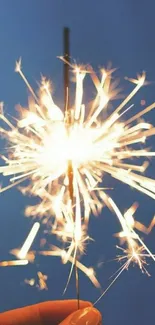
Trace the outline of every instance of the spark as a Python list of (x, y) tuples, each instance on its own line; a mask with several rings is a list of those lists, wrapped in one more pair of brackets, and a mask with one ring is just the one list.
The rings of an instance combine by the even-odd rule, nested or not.
[[(91, 267), (87, 267), (82, 263), (77, 260), (76, 263), (77, 268), (83, 272), (90, 280), (94, 285), (95, 287), (100, 288), (101, 288), (101, 286), (95, 275), (95, 272), (93, 268)], [(63, 249), (58, 248), (60, 247), (54, 246), (53, 246), (51, 250), (44, 251), (40, 251), (39, 253), (40, 255), (49, 256), (53, 256), (60, 257), (62, 260), (63, 265), (67, 252)], [(72, 256), (69, 256), (68, 261), (73, 264), (74, 261)]]
[(40, 290), (48, 290), (48, 288), (46, 282), (48, 278), (48, 276), (39, 271), (40, 272), (37, 272), (38, 279), (39, 283), (37, 286), (39, 289)]
[[(133, 216), (138, 207), (138, 203), (136, 201), (124, 214), (124, 216), (126, 223), (130, 229), (135, 229), (147, 235), (150, 233), (155, 225), (155, 217), (151, 220), (150, 225), (147, 227), (140, 222), (135, 220)], [(126, 233), (123, 231), (122, 231), (114, 235), (117, 237), (119, 237), (122, 245), (126, 239)]]
[(34, 286), (35, 284), (35, 279), (33, 278), (29, 279), (25, 279), (24, 282), (30, 286)]
[[(115, 260), (116, 260), (121, 263), (124, 262), (114, 275), (116, 274), (116, 275), (105, 290), (102, 293), (99, 297), (94, 303), (93, 305), (96, 305), (107, 292), (114, 284), (116, 281), (124, 271), (128, 269), (131, 263), (138, 266), (142, 273), (144, 273), (148, 275), (146, 276), (150, 276), (150, 274), (147, 269), (148, 264), (146, 260), (147, 259), (151, 257), (154, 261), (155, 259), (155, 255), (151, 255), (153, 254), (151, 253), (143, 242), (138, 236), (137, 234), (133, 233), (130, 227), (129, 223), (127, 223), (127, 227), (129, 227), (128, 231), (132, 233), (123, 233), (124, 241), (127, 247), (128, 248), (124, 248), (117, 246), (115, 247), (118, 249), (122, 252), (122, 254), (117, 256)], [(126, 212), (126, 216), (129, 215), (129, 210), (132, 214), (135, 209), (136, 209), (136, 205), (134, 205)], [(119, 233), (121, 240), (122, 234), (122, 233)], [(140, 241), (140, 244), (137, 242)]]
[(46, 282), (48, 278), (48, 276), (39, 271), (37, 272), (38, 284), (36, 279), (35, 281), (35, 278), (27, 279), (24, 280), (24, 282), (30, 286), (36, 286), (39, 290), (43, 291), (41, 290), (48, 290), (48, 288)]
[(35, 252), (33, 251), (29, 251), (36, 236), (38, 232), (40, 227), (40, 223), (39, 222), (35, 222), (32, 227), (25, 241), (20, 249), (12, 249), (10, 252), (10, 253), (18, 258), (18, 259), (23, 260), (26, 258), (29, 262), (33, 262), (35, 258)]
[(143, 273), (147, 273), (145, 274), (150, 275), (146, 268), (145, 269), (145, 265), (147, 265), (146, 258), (149, 257), (150, 257), (150, 255), (145, 253), (145, 248), (142, 246), (138, 245), (136, 241), (132, 240), (133, 244), (134, 250), (132, 250), (128, 247), (127, 249), (123, 249), (122, 247), (117, 246), (117, 248), (121, 250), (123, 253), (123, 255), (118, 255), (117, 258), (118, 261), (121, 262), (126, 259), (127, 260), (125, 264), (122, 266), (126, 268), (127, 270), (130, 264), (130, 263), (137, 264), (140, 269), (142, 272)]
[(15, 266), (20, 266), (27, 265), (28, 264), (28, 260), (11, 260), (9, 261), (1, 261), (0, 263), (0, 267)]
[(26, 256), (34, 240), (34, 238), (35, 238), (40, 227), (40, 225), (37, 221), (32, 227), (31, 230), (26, 239), (18, 254), (18, 258), (20, 259), (24, 259)]

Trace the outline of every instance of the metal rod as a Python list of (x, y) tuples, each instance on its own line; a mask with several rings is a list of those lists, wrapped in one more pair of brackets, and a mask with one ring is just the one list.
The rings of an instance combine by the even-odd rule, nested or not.
[(64, 40), (64, 58), (68, 61), (66, 62), (64, 62), (64, 96), (65, 110), (65, 114), (68, 115), (69, 107), (69, 65), (66, 63), (69, 62), (70, 60), (69, 45), (69, 41), (70, 31), (68, 27), (64, 27), (64, 36), (63, 34)]
[(76, 289), (77, 303), (77, 309), (80, 309), (80, 295), (79, 280), (79, 274), (77, 266), (77, 259), (75, 259), (75, 273), (76, 285)]
[[(70, 60), (70, 46), (69, 41), (70, 31), (68, 27), (65, 27), (64, 30), (64, 36), (63, 34), (64, 40), (64, 58), (68, 61), (64, 63), (64, 106), (66, 123), (68, 130), (68, 132), (70, 132), (70, 128), (72, 124), (72, 119), (70, 106), (69, 95), (69, 64), (68, 64)], [(70, 159), (68, 162), (68, 182), (69, 182), (68, 186), (69, 194), (72, 205), (73, 205), (74, 201), (74, 197), (73, 178), (73, 169), (72, 162)], [(77, 267), (76, 263), (77, 261), (75, 257), (75, 262), (74, 266), (75, 270), (76, 292), (77, 300), (77, 306), (78, 310), (80, 308), (79, 289), (79, 276)], [(74, 222), (76, 222), (75, 217), (74, 218)]]
[[(70, 60), (70, 45), (69, 43), (70, 31), (68, 27), (64, 27), (64, 56), (65, 60), (68, 62), (65, 62), (64, 63), (64, 100), (65, 106), (64, 104), (65, 111), (65, 115), (66, 123), (68, 128), (68, 132), (70, 131), (69, 129), (71, 125), (72, 121), (71, 117), (71, 113), (69, 99), (69, 64), (68, 64)], [(73, 203), (73, 173), (72, 162), (70, 159), (68, 162), (68, 175), (69, 185), (68, 185), (70, 197), (70, 198)]]

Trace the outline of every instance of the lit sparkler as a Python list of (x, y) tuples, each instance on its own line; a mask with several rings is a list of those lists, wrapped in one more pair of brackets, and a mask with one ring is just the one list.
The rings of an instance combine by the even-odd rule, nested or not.
[[(50, 82), (43, 78), (37, 95), (32, 88), (21, 69), (21, 60), (16, 63), (16, 69), (26, 84), (31, 94), (28, 108), (20, 108), (20, 116), (16, 125), (5, 117), (2, 104), (0, 118), (7, 126), (0, 129), (1, 133), (8, 141), (8, 154), (2, 157), (6, 164), (0, 167), (0, 173), (10, 178), (10, 183), (0, 191), (2, 192), (23, 182), (22, 192), (31, 194), (40, 197), (41, 201), (37, 206), (26, 208), (26, 215), (43, 217), (43, 222), (48, 222), (48, 216), (53, 218), (51, 232), (57, 235), (66, 246), (62, 250), (58, 249), (50, 252), (46, 251), (42, 254), (61, 256), (64, 264), (69, 261), (74, 264), (77, 258), (77, 266), (98, 285), (97, 279), (78, 260), (84, 251), (85, 244), (89, 238), (88, 233), (89, 218), (91, 213), (95, 215), (99, 214), (103, 206), (107, 205), (117, 216), (122, 228), (118, 236), (126, 241), (128, 247), (126, 253), (128, 259), (127, 267), (134, 259), (142, 270), (142, 255), (144, 250), (154, 260), (154, 256), (136, 233), (134, 227), (148, 234), (155, 222), (153, 220), (149, 229), (138, 223), (131, 218), (137, 206), (133, 206), (127, 215), (123, 216), (114, 202), (106, 193), (102, 185), (104, 181), (104, 175), (108, 174), (113, 178), (132, 187), (154, 199), (155, 199), (155, 180), (144, 176), (143, 174), (148, 166), (147, 157), (154, 157), (155, 153), (146, 148), (142, 149), (140, 144), (144, 144), (147, 138), (155, 134), (155, 127), (143, 120), (144, 115), (155, 108), (154, 103), (125, 120), (125, 115), (130, 109), (131, 113), (134, 109), (130, 102), (133, 97), (145, 83), (145, 73), (135, 79), (127, 79), (135, 85), (133, 90), (109, 116), (104, 121), (103, 114), (108, 111), (108, 102), (117, 96), (118, 92), (111, 78), (112, 70), (100, 69), (101, 79), (97, 75), (91, 67), (81, 67), (70, 63), (60, 57), (71, 68), (76, 80), (75, 103), (70, 109), (68, 118), (68, 111), (63, 112), (54, 102)], [(90, 107), (86, 107), (83, 102), (84, 82), (86, 77), (91, 78), (96, 90), (96, 95)], [(24, 245), (18, 256), (21, 260), (25, 257), (39, 228), (37, 228), (33, 238)], [(136, 164), (132, 161), (136, 158), (144, 159), (143, 164)], [(72, 175), (72, 192), (70, 185), (70, 171)], [(28, 185), (23, 186), (25, 180), (29, 181)]]

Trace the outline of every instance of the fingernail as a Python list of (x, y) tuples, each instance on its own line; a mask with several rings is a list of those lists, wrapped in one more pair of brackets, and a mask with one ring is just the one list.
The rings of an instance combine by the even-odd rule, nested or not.
[(96, 309), (91, 307), (87, 307), (87, 308), (79, 310), (73, 313), (70, 319), (68, 324), (71, 325), (101, 325), (101, 322), (102, 318), (100, 312)]

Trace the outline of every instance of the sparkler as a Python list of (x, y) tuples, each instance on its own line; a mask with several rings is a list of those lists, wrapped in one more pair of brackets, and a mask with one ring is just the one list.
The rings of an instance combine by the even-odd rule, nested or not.
[[(35, 93), (24, 74), (21, 67), (21, 59), (16, 64), (16, 70), (21, 76), (29, 90), (31, 95), (28, 108), (19, 108), (20, 116), (15, 125), (4, 115), (2, 104), (0, 117), (2, 121), (6, 123), (7, 127), (0, 127), (1, 135), (8, 140), (8, 152), (3, 158), (5, 165), (0, 167), (0, 173), (9, 177), (10, 182), (6, 187), (0, 188), (2, 192), (16, 185), (23, 184), (20, 188), (23, 194), (27, 193), (40, 197), (40, 203), (35, 206), (28, 206), (24, 214), (42, 218), (42, 222), (51, 226), (50, 233), (57, 235), (63, 244), (63, 249), (55, 248), (48, 251), (43, 251), (39, 254), (61, 257), (63, 263), (72, 262), (70, 277), (75, 264), (77, 284), (78, 280), (77, 268), (81, 269), (97, 287), (100, 287), (93, 270), (83, 265), (79, 260), (85, 249), (86, 242), (89, 240), (88, 229), (90, 214), (98, 215), (105, 205), (116, 215), (122, 228), (121, 232), (117, 235), (127, 247), (123, 251), (124, 257), (118, 257), (122, 261), (126, 257), (127, 261), (120, 270), (119, 274), (133, 262), (137, 263), (141, 270), (145, 270), (145, 258), (149, 256), (155, 260), (153, 255), (135, 231), (137, 229), (145, 233), (149, 233), (154, 225), (154, 218), (148, 228), (133, 219), (133, 215), (138, 205), (134, 205), (123, 215), (112, 198), (107, 195), (104, 186), (104, 175), (106, 174), (150, 197), (155, 200), (155, 180), (143, 175), (148, 165), (147, 158), (155, 156), (155, 152), (150, 151), (145, 145), (146, 139), (155, 134), (155, 127), (144, 121), (144, 115), (155, 108), (155, 102), (134, 115), (134, 105), (130, 102), (145, 82), (145, 76), (144, 72), (135, 79), (127, 79), (135, 85), (131, 92), (105, 120), (103, 115), (108, 112), (108, 103), (119, 95), (119, 91), (112, 79), (113, 70), (100, 69), (100, 79), (90, 66), (80, 66), (70, 63), (67, 57), (60, 57), (65, 64), (65, 113), (53, 102), (51, 82), (42, 77), (38, 94)], [(91, 78), (96, 90), (96, 95), (93, 101), (87, 106), (83, 103), (84, 81), (86, 77)], [(31, 245), (39, 228), (39, 223), (33, 235), (27, 240), (18, 254), (19, 262), (24, 262)], [(71, 105), (69, 99), (69, 68), (76, 78), (75, 103)], [(143, 161), (142, 165), (134, 161), (139, 158)], [(130, 118), (124, 118), (128, 113), (132, 114)], [(7, 262), (1, 262), (2, 267)], [(24, 184), (25, 180), (29, 183)]]

